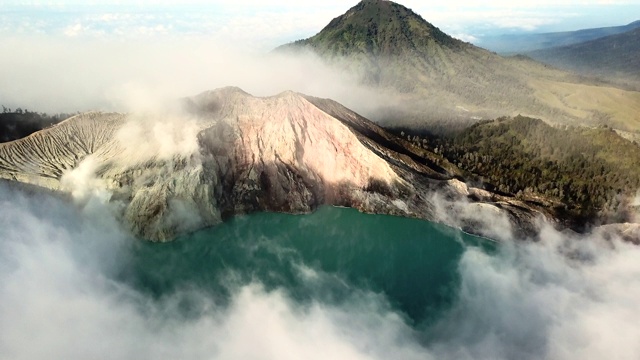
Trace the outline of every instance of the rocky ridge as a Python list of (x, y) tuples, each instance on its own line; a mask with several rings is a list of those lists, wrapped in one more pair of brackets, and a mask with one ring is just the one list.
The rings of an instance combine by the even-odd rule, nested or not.
[[(219, 223), (229, 216), (256, 211), (307, 213), (324, 204), (353, 207), (365, 212), (399, 215), (444, 222), (483, 235), (500, 236), (485, 232), (478, 224), (478, 214), (488, 211), (522, 229), (534, 229), (536, 217), (546, 211), (513, 199), (468, 186), (459, 177), (460, 171), (446, 160), (411, 145), (334, 101), (288, 92), (265, 98), (254, 97), (237, 88), (223, 88), (186, 99), (185, 111), (172, 117), (95, 113), (82, 114), (25, 138), (0, 145), (0, 178), (38, 186), (68, 194), (82, 204), (97, 198), (114, 203), (124, 221), (137, 236), (156, 241), (167, 241), (183, 233)], [(453, 211), (463, 215), (451, 217)]]

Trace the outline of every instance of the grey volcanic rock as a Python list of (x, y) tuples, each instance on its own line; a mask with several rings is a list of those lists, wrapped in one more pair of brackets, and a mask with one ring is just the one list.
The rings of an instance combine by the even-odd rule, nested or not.
[[(455, 166), (388, 133), (376, 125), (335, 102), (287, 92), (272, 97), (256, 98), (235, 87), (206, 92), (185, 100), (185, 112), (166, 115), (133, 115), (90, 113), (77, 116), (23, 139), (0, 145), (0, 178), (22, 182), (70, 194), (80, 204), (99, 199), (118, 205), (119, 213), (135, 234), (149, 240), (166, 241), (182, 233), (217, 224), (228, 216), (256, 211), (307, 213), (324, 204), (353, 207), (365, 212), (393, 214), (440, 221), (464, 228), (472, 226), (477, 220), (477, 214), (488, 209), (522, 228), (531, 228), (539, 211), (511, 199), (468, 187), (456, 178), (461, 173)], [(466, 206), (470, 216), (452, 217), (450, 211), (461, 211), (459, 206)], [(480, 207), (465, 203), (470, 200), (484, 204)]]
[(0, 174), (2, 178), (14, 180), (59, 190), (59, 180), (66, 171), (76, 168), (83, 158), (99, 150), (106, 151), (111, 148), (113, 144), (112, 140), (115, 132), (123, 123), (125, 116), (120, 114), (85, 113), (66, 120), (54, 127), (37, 132), (25, 138), (3, 144), (0, 148)]

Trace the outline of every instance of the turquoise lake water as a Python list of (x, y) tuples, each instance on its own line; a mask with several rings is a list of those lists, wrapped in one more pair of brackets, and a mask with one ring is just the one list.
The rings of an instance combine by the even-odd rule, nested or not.
[(458, 263), (466, 247), (473, 246), (488, 252), (496, 251), (495, 244), (441, 225), (419, 220), (391, 216), (363, 214), (353, 209), (323, 207), (311, 215), (298, 215), (259, 213), (237, 217), (221, 225), (194, 233), (167, 244), (138, 243), (119, 277), (144, 293), (159, 298), (189, 289), (203, 293), (222, 305), (229, 299), (230, 293), (239, 286), (255, 283), (262, 285), (267, 290), (282, 290), (295, 301), (302, 303), (311, 301), (338, 304), (360, 294), (372, 294), (384, 300), (392, 310), (403, 315), (411, 325), (427, 324), (433, 321), (454, 302), (459, 284)]

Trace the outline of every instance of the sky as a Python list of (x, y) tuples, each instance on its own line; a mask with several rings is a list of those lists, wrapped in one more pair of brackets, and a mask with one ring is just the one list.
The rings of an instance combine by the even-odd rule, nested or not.
[[(116, 0), (94, 1), (62, 0), (37, 1), (31, 0), (3, 0), (0, 5), (0, 35), (41, 35), (71, 38), (104, 38), (120, 40), (137, 39), (208, 37), (218, 41), (222, 39), (250, 51), (265, 52), (283, 43), (310, 36), (318, 32), (333, 18), (340, 15), (357, 2), (336, 0), (316, 1), (200, 0), (181, 2), (160, 0), (134, 1)], [(512, 1), (500, 0), (479, 2), (470, 0), (435, 1), (406, 0), (399, 2), (412, 9), (449, 34), (470, 42), (481, 43), (483, 37), (502, 33), (563, 31), (584, 28), (627, 24), (640, 18), (640, 0), (536, 0)]]

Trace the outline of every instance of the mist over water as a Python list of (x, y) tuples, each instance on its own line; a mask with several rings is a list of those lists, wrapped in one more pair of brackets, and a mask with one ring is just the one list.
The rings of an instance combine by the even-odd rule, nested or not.
[(636, 359), (640, 353), (640, 318), (635, 310), (640, 293), (640, 251), (636, 246), (591, 237), (571, 238), (545, 227), (539, 243), (512, 241), (499, 244), (475, 238), (449, 228), (418, 220), (363, 214), (351, 209), (323, 208), (311, 215), (257, 214), (238, 217), (218, 227), (203, 230), (167, 244), (153, 244), (130, 238), (105, 206), (91, 202), (81, 211), (61, 200), (44, 195), (28, 194), (0, 185), (0, 358), (15, 359), (153, 359), (157, 358), (282, 359), (497, 359), (603, 359)]
[(378, 215), (364, 215), (353, 209), (323, 207), (313, 214), (301, 216), (283, 214), (261, 213), (238, 217), (220, 226), (200, 231), (167, 244), (139, 243), (131, 254), (132, 258), (122, 274), (122, 279), (141, 291), (156, 297), (161, 297), (185, 288), (196, 288), (224, 301), (224, 296), (238, 286), (251, 283), (259, 283), (268, 291), (283, 289), (296, 301), (306, 303), (316, 300), (329, 303), (343, 303), (351, 298), (355, 292), (376, 294), (405, 316), (410, 323), (418, 324), (435, 318), (453, 302), (459, 279), (455, 271), (465, 246), (484, 244), (488, 249), (492, 244), (435, 224), (403, 218)]

